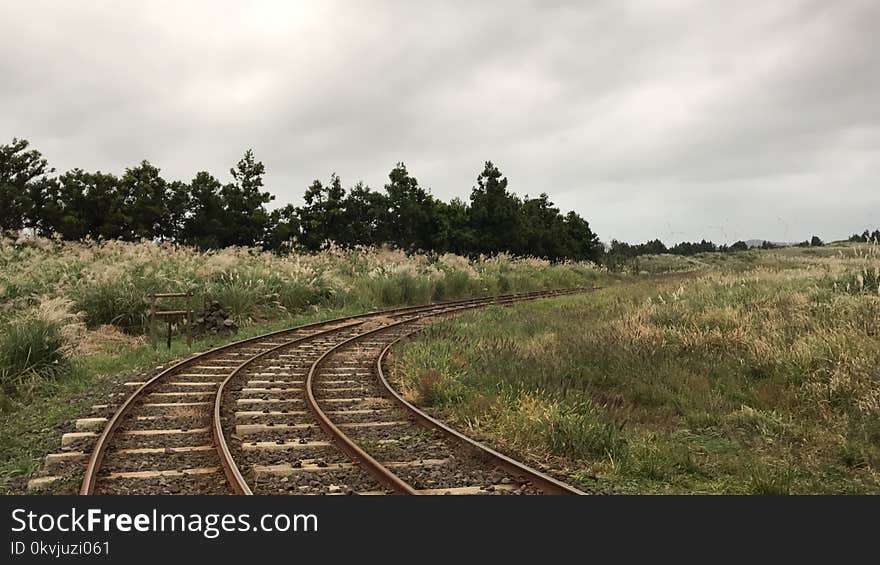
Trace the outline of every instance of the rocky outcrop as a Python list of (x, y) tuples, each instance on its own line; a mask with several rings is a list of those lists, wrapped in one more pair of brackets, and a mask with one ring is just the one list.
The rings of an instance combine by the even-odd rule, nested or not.
[(226, 335), (234, 335), (238, 332), (238, 327), (218, 301), (210, 301), (205, 304), (204, 312), (202, 316), (194, 320), (193, 333), (196, 336), (207, 334)]

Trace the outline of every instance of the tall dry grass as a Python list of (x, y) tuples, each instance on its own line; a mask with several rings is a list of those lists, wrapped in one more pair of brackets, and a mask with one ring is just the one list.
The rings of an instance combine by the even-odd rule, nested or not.
[[(392, 248), (342, 248), (331, 246), (318, 253), (278, 255), (251, 248), (235, 248), (206, 252), (170, 244), (119, 242), (69, 242), (40, 238), (23, 238), (16, 241), (0, 240), (0, 345), (0, 371), (10, 383), (31, 370), (41, 348), (31, 341), (42, 339), (48, 366), (62, 367), (63, 339), (56, 348), (47, 346), (68, 326), (84, 324), (91, 333), (83, 341), (92, 343), (101, 335), (111, 335), (108, 325), (135, 337), (144, 333), (148, 293), (194, 290), (196, 307), (205, 299), (219, 300), (240, 324), (272, 321), (319, 308), (361, 310), (480, 295), (587, 284), (601, 275), (599, 269), (588, 263), (551, 264), (546, 261), (502, 255), (474, 260), (452, 255), (408, 255)], [(41, 305), (53, 301), (66, 317), (47, 322), (40, 314)]]
[[(508, 309), (477, 312), (432, 328), (397, 356), (395, 374), (409, 395), (429, 403), (472, 432), (492, 436), (509, 448), (545, 460), (555, 458), (576, 477), (600, 476), (600, 482), (625, 491), (771, 493), (806, 492), (880, 492), (880, 295), (872, 277), (880, 265), (877, 245), (842, 245), (820, 249), (795, 249), (749, 252), (751, 258), (731, 264), (707, 256), (702, 271), (668, 277), (636, 278), (589, 296), (555, 299), (553, 304), (524, 304)], [(419, 375), (434, 371), (429, 397), (418, 388)]]

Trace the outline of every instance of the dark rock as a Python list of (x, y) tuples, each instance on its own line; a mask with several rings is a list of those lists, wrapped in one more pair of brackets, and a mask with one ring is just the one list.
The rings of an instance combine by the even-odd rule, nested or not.
[(238, 327), (236, 323), (229, 318), (226, 311), (218, 301), (211, 301), (206, 304), (202, 315), (194, 321), (193, 330), (194, 335), (214, 334), (215, 335), (235, 335), (238, 331)]

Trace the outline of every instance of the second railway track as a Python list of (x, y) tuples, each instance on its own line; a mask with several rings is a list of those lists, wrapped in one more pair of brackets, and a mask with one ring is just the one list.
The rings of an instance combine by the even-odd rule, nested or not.
[(470, 440), (408, 404), (389, 386), (381, 365), (391, 345), (438, 316), (447, 316), (477, 307), (582, 292), (585, 288), (463, 300), (377, 312), (317, 323), (256, 337), (195, 355), (168, 368), (140, 386), (109, 418), (91, 453), (80, 494), (495, 494), (579, 494), (575, 489)]

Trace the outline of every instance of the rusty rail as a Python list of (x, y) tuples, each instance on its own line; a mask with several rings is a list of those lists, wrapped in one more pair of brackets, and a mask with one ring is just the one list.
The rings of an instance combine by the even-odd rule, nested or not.
[[(367, 331), (339, 343), (326, 351), (311, 365), (307, 378), (305, 388), (309, 407), (319, 420), (321, 426), (349, 456), (356, 460), (379, 480), (390, 487), (398, 494), (419, 495), (418, 491), (362, 449), (333, 423), (320, 407), (314, 395), (313, 387), (315, 374), (327, 357), (337, 351), (362, 340), (366, 337), (410, 324), (416, 320), (410, 319), (396, 322)], [(398, 402), (402, 407), (415, 416), (418, 421), (424, 425), (438, 429), (448, 436), (488, 455), (500, 466), (517, 475), (522, 476), (549, 494), (585, 494), (579, 490), (514, 460), (488, 447), (465, 436), (426, 414), (405, 400), (391, 388), (381, 369), (382, 360), (390, 349), (390, 345), (383, 349), (378, 359), (379, 378), (386, 389)], [(550, 297), (569, 293), (567, 292), (552, 292), (524, 297), (513, 296), (490, 302), (488, 304), (506, 304), (538, 297)], [(448, 310), (419, 316), (415, 319), (431, 317), (480, 307), (486, 305), (481, 303), (453, 307)], [(392, 345), (405, 337), (420, 330), (416, 329), (394, 340)]]
[[(214, 403), (213, 426), (213, 435), (225, 474), (235, 494), (252, 495), (253, 493), (233, 457), (223, 432), (222, 417), (222, 396), (228, 383), (244, 369), (255, 361), (287, 347), (344, 329), (356, 326), (363, 322), (355, 322), (339, 326), (282, 344), (260, 353), (242, 363), (221, 383)], [(326, 356), (336, 348), (330, 348), (310, 368), (305, 386), (308, 404), (327, 433), (340, 440), (340, 446), (349, 456), (358, 461), (394, 490), (403, 494), (413, 494), (410, 487), (395, 477), (387, 478), (385, 468), (355, 444), (349, 441), (319, 408), (314, 397), (311, 386), (313, 376), (317, 368)], [(387, 314), (411, 310), (418, 312), (448, 305), (458, 307), (462, 304), (469, 308), (473, 304), (488, 304), (498, 299), (490, 297), (435, 304), (413, 308), (407, 308), (383, 312)], [(342, 323), (354, 317), (335, 320)], [(409, 323), (414, 320), (405, 320), (399, 323)]]
[[(361, 314), (316, 322), (298, 327), (279, 330), (220, 346), (182, 360), (162, 371), (137, 388), (116, 410), (100, 434), (89, 458), (79, 495), (93, 495), (99, 471), (111, 439), (137, 399), (159, 381), (199, 361), (209, 355), (238, 348), (259, 341), (330, 324), (341, 324), (380, 315), (399, 314), (409, 312), (417, 313), (423, 310), (459, 306), (463, 309), (502, 302), (576, 293), (586, 289), (577, 288), (473, 298), (464, 299), (369, 312)], [(233, 491), (242, 494), (248, 494), (249, 489), (233, 459), (223, 436), (220, 410), (223, 387), (234, 375), (229, 375), (222, 383), (215, 398), (213, 434), (217, 449), (227, 478)], [(251, 362), (269, 353), (264, 351), (246, 360), (235, 371), (235, 375)], [(276, 350), (314, 336), (302, 336), (271, 349)], [(404, 321), (376, 329), (378, 331), (414, 320)], [(329, 333), (343, 328), (338, 326), (323, 333)], [(310, 378), (314, 371), (309, 371)]]
[(225, 475), (234, 493), (240, 495), (249, 495), (253, 494), (234, 459), (226, 441), (222, 423), (222, 400), (226, 385), (247, 367), (260, 359), (277, 351), (344, 329), (354, 327), (363, 323), (356, 321), (304, 336), (298, 338), (271, 348), (248, 359), (242, 363), (222, 381), (217, 391), (214, 403), (212, 433)]

